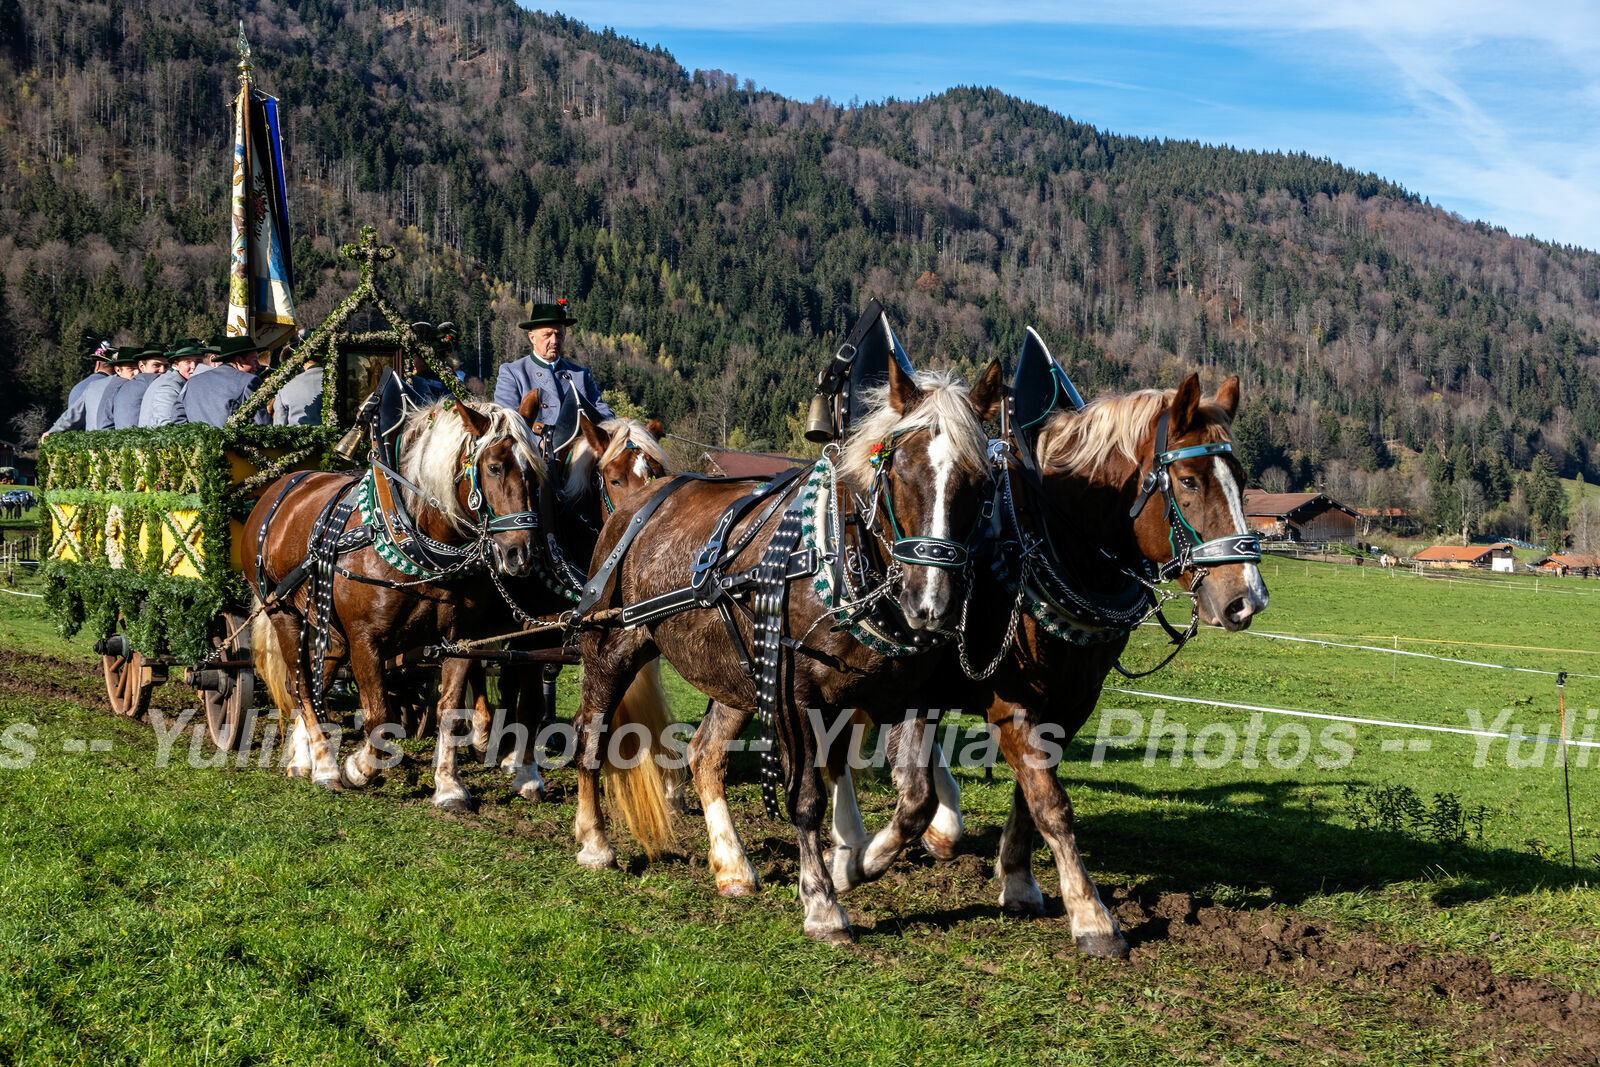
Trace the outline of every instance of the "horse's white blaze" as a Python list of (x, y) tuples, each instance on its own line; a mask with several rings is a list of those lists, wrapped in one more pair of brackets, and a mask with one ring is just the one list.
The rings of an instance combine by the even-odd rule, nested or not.
[(647, 479), (651, 476), (649, 458), (642, 450), (633, 462), (633, 472), (635, 476), (641, 479)]
[[(1218, 481), (1222, 488), (1236, 532), (1243, 535), (1249, 532), (1242, 508), (1242, 495), (1229, 467), (1220, 455), (1214, 461)], [(1244, 567), (1245, 583), (1250, 596), (1253, 612), (1260, 612), (1268, 606), (1269, 596), (1257, 566), (1248, 562)]]
[[(957, 456), (951, 433), (946, 432), (932, 434), (928, 450), (935, 489), (931, 528), (925, 536), (950, 541), (949, 501), (952, 492), (958, 483)], [(937, 618), (941, 613), (936, 597), (938, 592), (949, 579), (943, 568), (925, 568), (920, 569), (930, 572), (925, 575), (919, 607), (927, 618)]]

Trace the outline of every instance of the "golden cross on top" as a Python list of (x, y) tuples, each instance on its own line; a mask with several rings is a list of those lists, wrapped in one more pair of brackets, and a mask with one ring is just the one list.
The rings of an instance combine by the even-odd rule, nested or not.
[(351, 260), (358, 261), (362, 282), (370, 282), (375, 272), (377, 262), (395, 258), (395, 249), (391, 246), (378, 244), (376, 227), (369, 225), (361, 229), (361, 240), (359, 244), (347, 244), (341, 247), (341, 254)]

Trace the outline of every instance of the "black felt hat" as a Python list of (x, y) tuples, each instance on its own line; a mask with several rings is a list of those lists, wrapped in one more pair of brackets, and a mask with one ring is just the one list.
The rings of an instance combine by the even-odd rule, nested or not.
[(531, 317), (518, 323), (518, 328), (522, 330), (531, 330), (535, 328), (549, 326), (572, 326), (578, 321), (570, 313), (565, 298), (561, 298), (554, 303), (542, 304), (533, 304)]

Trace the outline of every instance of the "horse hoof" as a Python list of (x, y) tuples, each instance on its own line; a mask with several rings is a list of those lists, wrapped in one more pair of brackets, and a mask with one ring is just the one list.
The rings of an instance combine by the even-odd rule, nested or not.
[(330, 778), (312, 778), (315, 784), (329, 791), (336, 793), (344, 791), (343, 783), (336, 777)]
[(517, 794), (523, 798), (533, 803), (541, 803), (545, 798), (545, 791), (542, 785), (529, 784), (524, 786), (517, 790)]
[(617, 868), (617, 863), (614, 850), (609, 849), (601, 850), (592, 850), (586, 848), (577, 855), (577, 863), (587, 868), (599, 870)]
[(806, 930), (807, 936), (821, 943), (835, 945), (854, 943), (857, 939), (853, 930), (848, 926), (842, 927), (830, 927), (814, 930)]
[(291, 766), (285, 769), (286, 777), (293, 779), (310, 778), (310, 772), (307, 768)]
[(345, 785), (354, 788), (364, 788), (368, 786), (371, 780), (371, 776), (363, 773), (357, 768), (351, 760), (347, 760), (342, 769), (342, 778)]
[(744, 881), (735, 881), (724, 884), (718, 884), (717, 889), (718, 895), (724, 897), (739, 897), (755, 895), (759, 892), (759, 885)]
[(1114, 934), (1090, 934), (1075, 936), (1076, 949), (1082, 954), (1105, 958), (1126, 959), (1129, 955), (1129, 944), (1119, 933)]
[(435, 797), (434, 806), (440, 810), (456, 814), (469, 814), (475, 811), (475, 805), (469, 796), (462, 795), (451, 795), (442, 797)]
[(925, 851), (937, 860), (946, 861), (954, 859), (956, 855), (956, 842), (932, 830), (922, 836), (921, 842)]

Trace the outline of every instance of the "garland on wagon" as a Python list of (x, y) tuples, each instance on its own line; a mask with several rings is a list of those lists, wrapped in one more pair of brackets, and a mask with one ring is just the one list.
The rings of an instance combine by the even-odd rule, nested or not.
[(182, 660), (199, 660), (209, 649), (209, 631), (220, 609), (245, 602), (248, 593), (230, 565), (231, 526), (246, 517), (259, 490), (287, 470), (306, 467), (329, 468), (337, 429), (318, 427), (245, 427), (222, 429), (190, 424), (164, 427), (51, 435), (40, 448), (40, 480), (45, 508), (40, 522), (50, 556), (43, 568), (46, 599), (64, 637), (87, 627), (95, 634), (110, 633), (120, 619), (133, 647), (151, 656), (167, 650)]

